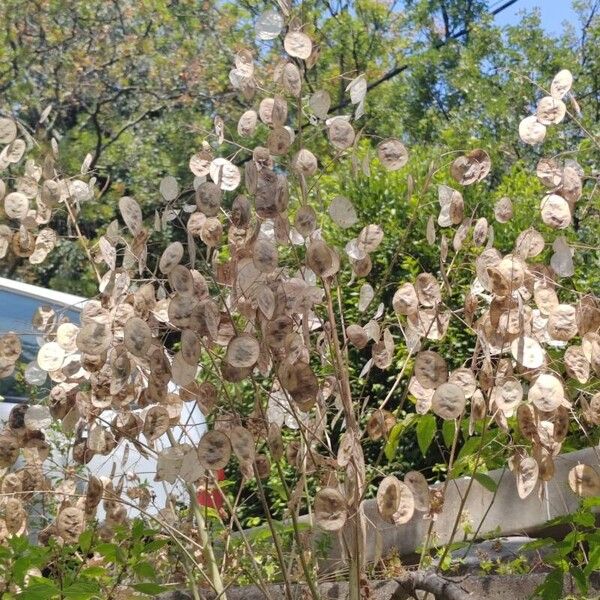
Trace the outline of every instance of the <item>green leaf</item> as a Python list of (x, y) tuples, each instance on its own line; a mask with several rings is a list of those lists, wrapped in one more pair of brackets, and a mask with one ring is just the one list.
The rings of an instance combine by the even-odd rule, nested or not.
[(456, 431), (456, 422), (453, 420), (443, 421), (442, 428), (442, 436), (445, 444), (447, 448), (451, 448), (452, 446)]
[(109, 543), (103, 543), (96, 546), (96, 551), (103, 556), (108, 560), (114, 563), (121, 564), (125, 563), (127, 559), (126, 555), (123, 549), (119, 546), (115, 544)]
[(104, 577), (108, 575), (107, 569), (103, 567), (99, 566), (93, 566), (82, 569), (80, 573), (81, 577), (92, 578), (100, 578)]
[(89, 529), (80, 534), (79, 539), (79, 544), (82, 551), (87, 554), (91, 547), (92, 542), (94, 535), (94, 530)]
[(543, 583), (536, 589), (535, 594), (540, 595), (545, 600), (561, 600), (563, 591), (564, 573), (560, 568), (549, 573)]
[(156, 539), (158, 540), (153, 540), (147, 544), (146, 544), (144, 549), (144, 553), (149, 554), (156, 551), (160, 549), (169, 543), (167, 539)]
[(600, 543), (592, 544), (590, 540), (590, 549), (588, 555), (588, 563), (584, 569), (584, 573), (587, 578), (593, 573), (600, 570)]
[(497, 488), (497, 482), (488, 475), (480, 472), (476, 472), (471, 476), (479, 483), (488, 490), (492, 492), (495, 492)]
[(135, 590), (148, 595), (155, 595), (163, 592), (167, 590), (167, 588), (152, 582), (144, 582), (131, 585)]
[(571, 566), (569, 571), (576, 583), (579, 590), (583, 595), (587, 595), (588, 591), (588, 582), (585, 574), (580, 568), (575, 566)]
[(65, 600), (90, 600), (93, 598), (97, 598), (101, 590), (99, 585), (94, 582), (80, 582), (75, 583), (63, 590), (62, 594)]
[(153, 580), (156, 576), (156, 572), (154, 567), (150, 563), (143, 561), (134, 566), (134, 570), (136, 574), (142, 579), (148, 579)]
[(59, 594), (60, 590), (56, 584), (45, 578), (41, 577), (32, 578), (30, 585), (16, 596), (20, 600), (51, 600)]
[(425, 414), (418, 420), (416, 428), (417, 440), (418, 444), (423, 456), (426, 456), (428, 450), (435, 436), (437, 426), (435, 416), (432, 414)]

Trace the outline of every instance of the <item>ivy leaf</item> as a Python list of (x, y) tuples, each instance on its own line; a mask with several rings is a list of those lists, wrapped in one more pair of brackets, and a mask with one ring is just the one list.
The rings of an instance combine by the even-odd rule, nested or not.
[(423, 456), (426, 456), (428, 450), (435, 436), (436, 430), (437, 428), (435, 416), (432, 414), (424, 414), (419, 420), (416, 427), (417, 439), (418, 444)]

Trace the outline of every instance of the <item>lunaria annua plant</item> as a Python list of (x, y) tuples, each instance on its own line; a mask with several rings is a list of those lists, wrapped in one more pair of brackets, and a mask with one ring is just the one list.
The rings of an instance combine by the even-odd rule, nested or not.
[[(347, 85), (353, 114), (330, 117), (331, 99), (325, 90), (307, 91), (303, 74), (317, 62), (319, 51), (299, 21), (269, 10), (257, 20), (260, 40), (282, 39), (285, 54), (267, 80), (248, 49), (236, 52), (229, 81), (253, 105), (236, 122), (217, 116), (204, 144), (189, 158), (190, 180), (181, 183), (169, 175), (157, 184), (166, 207), (148, 223), (136, 198), (122, 197), (118, 204), (120, 215), (92, 247), (78, 234), (99, 274), (99, 296), (86, 303), (78, 326), (41, 307), (33, 323), (44, 341), (24, 377), (35, 384), (44, 370), (53, 383), (48, 399), (42, 403), (16, 407), (0, 436), (0, 466), (3, 470), (0, 540), (26, 531), (30, 496), (48, 489), (43, 467), (50, 448), (44, 434), (52, 420), (76, 435), (70, 458), (80, 465), (126, 441), (156, 459), (156, 480), (172, 484), (183, 480), (195, 504), (195, 486), (236, 459), (245, 482), (255, 479), (289, 597), (290, 579), (261, 481), (276, 466), (285, 484), (292, 521), (310, 504), (315, 527), (339, 535), (347, 557), (352, 598), (364, 593), (365, 522), (361, 506), (368, 484), (361, 440), (386, 440), (397, 419), (385, 406), (400, 383), (407, 389), (420, 416), (430, 412), (444, 420), (468, 420), (471, 435), (480, 424), (512, 433), (506, 453), (521, 498), (545, 491), (541, 484), (554, 476), (554, 462), (572, 422), (600, 425), (600, 394), (573, 393), (566, 382), (586, 384), (600, 375), (600, 303), (593, 294), (564, 289), (575, 268), (574, 251), (564, 234), (582, 197), (583, 171), (573, 159), (541, 158), (535, 171), (547, 193), (539, 201), (539, 218), (557, 234), (544, 236), (532, 227), (521, 232), (513, 249), (505, 255), (495, 247), (492, 223), (466, 208), (461, 189), (485, 180), (493, 166), (485, 149), (468, 149), (450, 163), (454, 186), (438, 185), (439, 214), (431, 215), (422, 236), (439, 249), (440, 272), (419, 274), (413, 281), (399, 281), (390, 306), (373, 307), (381, 292), (368, 283), (373, 257), (385, 235), (385, 223), (359, 223), (361, 214), (345, 196), (326, 198), (327, 210), (319, 210), (322, 170), (347, 163), (356, 177), (370, 177), (370, 170), (405, 170), (410, 156), (401, 140), (366, 138), (359, 123), (365, 109), (367, 82), (362, 74)], [(18, 121), (4, 116), (0, 121), (2, 181), (0, 185), (5, 221), (0, 227), (0, 254), (41, 262), (58, 241), (49, 225), (56, 211), (76, 232), (79, 204), (94, 201), (94, 182), (84, 165), (77, 179), (59, 176), (57, 149), (42, 153)], [(75, 543), (103, 500), (102, 538), (109, 540), (116, 525), (128, 519), (124, 505), (148, 506), (149, 496), (139, 482), (113, 481), (89, 475), (84, 495), (62, 494), (54, 521), (39, 536)], [(401, 480), (392, 474), (381, 479), (375, 501), (384, 521), (403, 525), (417, 513), (434, 520), (444, 501), (421, 474), (412, 471)], [(572, 74), (560, 71), (534, 114), (522, 120), (518, 133), (525, 144), (541, 144), (547, 127), (558, 126), (568, 112), (563, 99), (570, 94)], [(400, 372), (385, 402), (367, 415), (353, 394), (348, 346), (371, 353), (359, 376), (366, 379), (373, 368)], [(166, 505), (160, 514), (168, 532), (187, 532), (182, 544), (198, 539), (200, 572), (218, 593), (224, 585), (203, 516), (196, 505), (194, 532)], [(471, 361), (452, 371), (436, 347), (455, 318), (477, 339)], [(179, 423), (183, 403), (196, 403), (207, 418), (208, 429), (197, 446), (172, 437), (170, 447), (155, 443)], [(466, 242), (478, 250), (463, 306), (450, 305), (449, 256), (458, 256)], [(598, 466), (578, 465), (570, 472), (568, 484), (581, 496), (600, 494)], [(21, 353), (19, 336), (6, 331), (0, 339), (0, 374), (10, 376)], [(347, 324), (339, 310), (341, 293), (358, 285), (358, 310), (364, 322)], [(151, 255), (147, 243), (152, 231), (170, 228), (184, 241), (171, 242), (159, 258)], [(512, 200), (502, 197), (489, 215), (499, 228), (512, 219)], [(347, 232), (344, 248), (334, 247), (322, 234), (325, 224)], [(301, 555), (304, 578), (316, 596), (314, 567)], [(244, 384), (253, 394), (252, 410), (244, 411), (238, 393)], [(399, 344), (409, 351), (401, 367), (395, 359)], [(292, 466), (296, 480), (286, 482), (281, 464)], [(309, 476), (320, 482), (313, 498), (306, 485)], [(539, 259), (548, 244), (554, 249), (548, 264)], [(235, 504), (227, 500), (226, 512), (236, 525)], [(437, 171), (432, 168), (420, 193), (425, 193)], [(9, 472), (22, 453), (25, 466)], [(308, 147), (311, 130), (317, 133), (313, 151)], [(265, 586), (257, 564), (257, 584)]]

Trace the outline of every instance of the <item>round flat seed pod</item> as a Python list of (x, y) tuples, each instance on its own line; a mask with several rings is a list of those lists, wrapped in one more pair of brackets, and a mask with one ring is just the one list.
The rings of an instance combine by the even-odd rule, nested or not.
[(283, 17), (277, 12), (273, 10), (267, 10), (258, 17), (255, 27), (258, 38), (265, 41), (274, 39), (278, 37), (284, 25)]
[(400, 169), (408, 162), (408, 153), (404, 145), (397, 139), (390, 138), (379, 143), (377, 147), (377, 155), (382, 165), (388, 170), (393, 171)]
[(458, 385), (463, 391), (466, 398), (471, 398), (477, 388), (477, 381), (472, 370), (468, 368), (460, 368), (452, 371), (448, 378), (448, 382)]
[(241, 173), (238, 167), (228, 160), (224, 158), (216, 158), (211, 162), (209, 171), (211, 179), (219, 186), (221, 190), (229, 191), (234, 190), (238, 187), (241, 181)]
[(382, 241), (384, 236), (384, 232), (380, 225), (376, 224), (369, 224), (362, 229), (358, 236), (357, 241), (358, 247), (365, 252), (369, 254), (373, 252), (378, 248)]
[(547, 96), (540, 99), (537, 106), (536, 115), (538, 122), (544, 125), (558, 124), (563, 120), (566, 113), (566, 107), (563, 101), (560, 99), (555, 98), (551, 96)]
[(517, 409), (517, 422), (519, 430), (524, 437), (530, 440), (538, 439), (538, 430), (533, 409), (529, 404), (520, 404)]
[(17, 135), (17, 126), (14, 120), (9, 118), (4, 117), (0, 117), (0, 144), (9, 144), (14, 141)]
[(343, 495), (336, 489), (332, 488), (323, 488), (315, 495), (314, 504), (314, 511), (315, 521), (318, 527), (326, 531), (338, 531), (343, 527), (347, 519), (347, 502)]
[(203, 150), (191, 156), (189, 162), (189, 169), (195, 176), (200, 178), (209, 176), (210, 165), (212, 161), (212, 155), (208, 150)]
[(451, 173), (454, 179), (462, 185), (470, 185), (483, 180), (488, 175), (491, 168), (491, 160), (487, 152), (481, 149), (476, 149), (454, 160), (451, 166)]
[(436, 279), (432, 274), (426, 273), (420, 273), (415, 280), (415, 291), (419, 302), (422, 306), (433, 307), (441, 302), (441, 289)]
[(536, 486), (539, 476), (539, 466), (536, 460), (531, 457), (526, 457), (518, 463), (516, 478), (517, 492), (520, 498), (524, 499), (532, 493)]
[[(237, 126), (237, 130), (238, 134), (242, 137), (249, 137), (253, 135), (256, 129), (257, 124), (258, 120), (258, 114), (253, 110), (246, 110), (241, 116), (238, 122)], [(208, 168), (210, 171), (210, 164)]]
[(29, 200), (26, 195), (20, 192), (13, 192), (6, 195), (4, 199), (4, 209), (7, 216), (12, 219), (22, 220), (26, 218), (29, 210)]
[(0, 363), (15, 363), (21, 354), (22, 350), (22, 345), (20, 339), (17, 334), (10, 332), (0, 337)]
[(288, 55), (295, 58), (299, 58), (305, 60), (311, 56), (312, 50), (312, 41), (307, 35), (299, 31), (289, 31), (284, 38), (284, 48)]
[(194, 280), (190, 269), (182, 265), (178, 264), (171, 269), (168, 274), (168, 279), (172, 289), (183, 296), (192, 296), (194, 292)]
[(163, 274), (167, 274), (178, 264), (179, 264), (183, 257), (184, 251), (183, 245), (179, 242), (172, 242), (164, 251), (161, 256), (159, 263), (159, 269)]
[(544, 197), (540, 205), (542, 219), (545, 224), (555, 229), (564, 229), (570, 226), (572, 219), (571, 210), (567, 200), (556, 194), (551, 194)]
[(330, 123), (328, 127), (328, 134), (329, 140), (334, 147), (343, 150), (351, 147), (354, 141), (355, 135), (354, 129), (347, 119), (340, 117), (335, 117)]
[(231, 454), (231, 446), (230, 441), (226, 434), (221, 431), (212, 430), (205, 433), (200, 440), (198, 447), (198, 454), (200, 465), (204, 468), (210, 470), (215, 470), (224, 468), (229, 461)]
[(563, 176), (563, 170), (556, 160), (549, 158), (542, 158), (538, 163), (536, 169), (536, 174), (540, 181), (546, 188), (557, 189), (561, 184)]
[(306, 254), (306, 262), (309, 267), (318, 277), (325, 278), (333, 276), (339, 268), (339, 259), (333, 250), (331, 250), (324, 241), (317, 239), (312, 241), (308, 247)]
[(107, 324), (90, 321), (82, 325), (76, 339), (78, 350), (85, 354), (98, 356), (107, 350), (110, 346), (112, 342), (112, 334)]
[(406, 523), (412, 518), (415, 508), (414, 498), (412, 492), (408, 486), (398, 480), (395, 476), (391, 475), (384, 478), (378, 488), (376, 500), (379, 513), (382, 519), (388, 522), (398, 525)]
[(507, 197), (502, 197), (495, 203), (494, 208), (494, 216), (496, 220), (500, 223), (505, 223), (509, 222), (512, 218), (513, 214), (513, 208), (512, 201)]
[(365, 348), (369, 340), (369, 336), (363, 327), (357, 324), (350, 324), (346, 329), (346, 336), (349, 342), (359, 349)]
[(178, 197), (179, 193), (179, 185), (175, 177), (171, 176), (166, 176), (161, 179), (159, 186), (159, 190), (162, 196), (166, 202), (172, 202)]
[(409, 471), (404, 478), (404, 482), (410, 489), (413, 495), (415, 507), (416, 510), (421, 511), (429, 511), (430, 507), (430, 493), (429, 486), (425, 477), (420, 473), (416, 471)]
[(466, 402), (464, 391), (458, 385), (451, 383), (443, 383), (437, 387), (432, 398), (432, 411), (445, 420), (450, 420), (458, 418), (464, 409)]
[(201, 240), (209, 247), (216, 247), (219, 245), (223, 232), (223, 227), (217, 217), (209, 217), (204, 222), (201, 229), (200, 236)]
[(528, 229), (520, 233), (515, 243), (515, 253), (524, 259), (531, 258), (539, 255), (544, 250), (545, 244), (543, 236), (536, 230), (532, 228), (528, 228)]
[(569, 346), (566, 350), (563, 358), (567, 374), (580, 383), (585, 384), (589, 380), (590, 374), (590, 364), (581, 346)]
[(7, 162), (11, 164), (15, 164), (19, 162), (22, 158), (25, 152), (26, 148), (26, 144), (23, 139), (17, 138), (11, 142), (8, 146), (6, 146), (2, 152), (2, 156)]
[(421, 351), (416, 357), (414, 367), (414, 376), (422, 387), (426, 389), (434, 389), (444, 383), (448, 380), (448, 370), (446, 362), (441, 355), (433, 351)]
[(597, 471), (590, 466), (585, 464), (580, 464), (570, 469), (568, 476), (568, 482), (571, 489), (574, 493), (581, 497), (589, 497), (600, 496), (600, 476)]
[(141, 210), (138, 203), (133, 198), (125, 196), (119, 200), (119, 209), (123, 219), (130, 232), (135, 236), (141, 231), (143, 222)]
[(546, 133), (546, 126), (539, 122), (536, 116), (529, 116), (522, 120), (519, 125), (519, 136), (524, 143), (531, 145), (535, 145), (541, 143), (545, 139)]
[(255, 442), (254, 437), (249, 430), (241, 426), (236, 426), (231, 431), (230, 436), (230, 440), (233, 451), (240, 463), (244, 463), (253, 462), (255, 457)]
[(55, 526), (57, 535), (64, 540), (65, 543), (70, 544), (78, 543), (79, 537), (83, 533), (85, 526), (85, 514), (80, 508), (72, 507), (68, 507), (61, 509), (57, 516)]
[(393, 414), (388, 411), (380, 409), (376, 409), (371, 415), (367, 423), (367, 433), (370, 439), (374, 441), (378, 440), (382, 438), (386, 438), (396, 422), (396, 419)]
[(238, 368), (248, 368), (254, 366), (258, 360), (260, 353), (260, 346), (258, 340), (253, 336), (249, 334), (240, 334), (230, 340), (227, 349), (225, 360), (232, 366)]
[(76, 340), (79, 332), (79, 327), (72, 323), (63, 323), (56, 329), (56, 341), (66, 352), (71, 353), (77, 351), (77, 344)]
[(202, 345), (199, 336), (193, 331), (188, 329), (184, 329), (181, 334), (181, 354), (184, 361), (190, 365), (197, 366), (200, 357)]
[(271, 154), (278, 156), (286, 154), (290, 148), (291, 142), (291, 138), (287, 129), (281, 126), (277, 126), (272, 129), (267, 140), (267, 146)]
[(299, 208), (294, 219), (294, 225), (297, 231), (304, 237), (308, 237), (317, 227), (317, 216), (315, 211), (310, 205), (304, 205)]
[(260, 238), (254, 243), (253, 250), (253, 262), (255, 267), (262, 273), (271, 273), (278, 267), (278, 258), (277, 245), (272, 241), (264, 238)]
[(511, 353), (513, 357), (519, 364), (528, 369), (536, 369), (541, 367), (544, 363), (546, 354), (544, 350), (536, 340), (527, 336), (522, 336), (512, 341), (511, 346)]
[(41, 369), (49, 372), (56, 371), (61, 368), (65, 357), (65, 350), (57, 342), (48, 342), (39, 348), (37, 358), (37, 362)]
[(199, 185), (195, 194), (196, 205), (201, 212), (208, 217), (218, 216), (221, 205), (222, 192), (218, 186), (211, 181), (206, 181)]
[(305, 176), (311, 176), (316, 173), (318, 166), (317, 158), (315, 156), (310, 150), (303, 148), (295, 155), (292, 165), (296, 172)]
[(329, 206), (328, 211), (331, 218), (335, 224), (344, 229), (351, 227), (357, 223), (358, 217), (355, 208), (349, 199), (341, 196), (338, 196), (334, 198)]
[(566, 69), (563, 69), (556, 74), (552, 81), (550, 90), (552, 98), (561, 99), (570, 91), (573, 82), (573, 77), (570, 71)]
[(302, 84), (302, 79), (301, 72), (295, 64), (288, 62), (284, 67), (282, 77), (282, 83), (285, 91), (296, 97), (301, 96)]
[(170, 428), (170, 420), (169, 413), (166, 407), (161, 405), (155, 405), (150, 408), (145, 415), (144, 422), (143, 432), (147, 439), (151, 441), (155, 440), (162, 436)]
[(547, 373), (543, 373), (539, 375), (531, 386), (528, 393), (528, 400), (536, 406), (541, 412), (551, 412), (555, 410), (566, 401), (565, 399), (563, 386), (561, 381), (554, 375)]
[(404, 315), (410, 315), (416, 313), (418, 310), (418, 300), (417, 293), (413, 284), (407, 282), (400, 286), (395, 293), (392, 302), (393, 308), (397, 316)]
[(576, 308), (569, 304), (558, 304), (551, 309), (548, 316), (547, 330), (552, 339), (562, 341), (568, 341), (577, 335), (578, 331), (577, 324), (577, 315)]
[(309, 105), (315, 116), (323, 121), (327, 118), (327, 114), (331, 106), (331, 98), (328, 92), (324, 90), (318, 90), (309, 97)]
[(510, 416), (523, 399), (523, 389), (521, 384), (515, 377), (509, 377), (504, 380), (501, 385), (497, 385), (492, 388), (490, 395), (490, 401), (494, 402), (497, 408)]
[(152, 343), (152, 333), (148, 324), (142, 319), (138, 317), (132, 317), (126, 322), (124, 329), (124, 345), (129, 352), (135, 356), (142, 358), (146, 357)]

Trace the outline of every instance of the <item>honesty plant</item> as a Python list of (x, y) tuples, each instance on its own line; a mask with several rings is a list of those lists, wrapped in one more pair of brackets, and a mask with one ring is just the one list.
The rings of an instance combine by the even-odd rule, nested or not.
[[(419, 274), (413, 281), (399, 281), (390, 306), (370, 307), (381, 297), (375, 281), (368, 282), (374, 256), (385, 235), (385, 223), (360, 223), (360, 212), (346, 196), (322, 198), (320, 180), (324, 171), (349, 162), (356, 177), (369, 177), (372, 170), (403, 171), (410, 161), (402, 141), (365, 135), (361, 125), (368, 88), (364, 74), (351, 80), (346, 89), (355, 110), (346, 115), (329, 115), (331, 100), (326, 90), (308, 91), (304, 77), (320, 56), (303, 23), (281, 2), (284, 14), (269, 9), (256, 21), (259, 40), (282, 39), (284, 53), (268, 79), (247, 48), (237, 51), (229, 81), (252, 106), (234, 122), (232, 115), (217, 116), (202, 148), (190, 156), (190, 179), (181, 183), (169, 175), (157, 183), (165, 209), (149, 221), (135, 198), (124, 196), (117, 203), (121, 215), (91, 247), (76, 228), (80, 204), (95, 201), (94, 181), (87, 158), (77, 178), (60, 175), (56, 141), (48, 152), (37, 144), (17, 119), (0, 118), (0, 169), (5, 221), (0, 227), (0, 255), (41, 263), (58, 241), (52, 219), (67, 219), (99, 273), (99, 295), (85, 304), (78, 326), (41, 306), (33, 322), (43, 341), (36, 360), (25, 367), (25, 380), (39, 386), (49, 376), (52, 386), (46, 402), (15, 407), (0, 437), (2, 483), (0, 539), (26, 532), (29, 496), (48, 489), (43, 466), (50, 449), (44, 432), (53, 420), (75, 435), (71, 460), (84, 465), (96, 454), (109, 455), (123, 439), (156, 458), (156, 481), (187, 483), (194, 504), (196, 483), (215, 482), (214, 471), (228, 467), (234, 455), (245, 482), (256, 479), (288, 591), (290, 583), (261, 480), (286, 462), (297, 476), (287, 493), (292, 519), (310, 505), (315, 526), (339, 535), (347, 555), (353, 598), (364, 592), (364, 517), (361, 506), (368, 482), (361, 440), (386, 440), (397, 418), (386, 406), (372, 406), (366, 419), (353, 393), (348, 348), (352, 345), (361, 351), (360, 379), (366, 379), (371, 369), (397, 371), (420, 416), (430, 412), (444, 420), (468, 420), (471, 435), (481, 424), (511, 433), (506, 453), (521, 499), (544, 490), (540, 483), (553, 478), (555, 459), (573, 421), (600, 425), (600, 393), (595, 392), (600, 371), (600, 299), (569, 288), (576, 250), (559, 231), (569, 228), (583, 194), (584, 173), (574, 159), (542, 158), (534, 171), (548, 193), (540, 199), (539, 218), (557, 234), (542, 234), (532, 226), (521, 232), (509, 254), (496, 249), (493, 230), (511, 221), (514, 203), (504, 196), (491, 207), (468, 207), (460, 189), (484, 181), (493, 167), (487, 151), (477, 148), (460, 153), (449, 165), (457, 189), (439, 181), (439, 213), (430, 215), (423, 237), (439, 250), (439, 272)], [(41, 533), (73, 544), (104, 502), (103, 538), (110, 538), (115, 526), (127, 519), (124, 503), (136, 502), (144, 510), (151, 499), (139, 482), (101, 480), (91, 473), (84, 496), (60, 495), (55, 521)], [(434, 520), (444, 501), (433, 495), (424, 476), (412, 470), (401, 480), (390, 474), (380, 481), (376, 501), (382, 519), (400, 526), (418, 514)], [(525, 144), (541, 144), (548, 126), (559, 124), (569, 113), (563, 100), (571, 95), (572, 74), (560, 70), (533, 115), (522, 120), (518, 133)], [(173, 439), (170, 448), (155, 443), (179, 423), (184, 402), (198, 403), (210, 427), (197, 446)], [(471, 360), (453, 371), (436, 347), (455, 319), (477, 339)], [(466, 244), (477, 248), (462, 306), (452, 305), (452, 266)], [(570, 472), (568, 484), (580, 496), (600, 495), (598, 466), (579, 465)], [(224, 587), (200, 512), (195, 510), (207, 580), (220, 593)], [(18, 334), (6, 331), (0, 339), (0, 374), (11, 376), (22, 352)], [(360, 323), (346, 323), (339, 298), (357, 285)], [(173, 241), (156, 257), (147, 242), (154, 231), (170, 230), (183, 241)], [(322, 226), (327, 220), (346, 233), (345, 248), (337, 248), (324, 237)], [(161, 508), (171, 530), (190, 531), (169, 506)], [(318, 479), (320, 489), (311, 498), (306, 483), (309, 476)], [(252, 389), (253, 409), (245, 410), (239, 397)], [(438, 172), (431, 168), (421, 191), (425, 193)], [(408, 349), (402, 366), (396, 360), (398, 346)], [(314, 581), (310, 566), (302, 559), (306, 581)], [(26, 464), (9, 472), (21, 453)], [(236, 504), (225, 506), (234, 524)], [(116, 414), (109, 422), (102, 415), (109, 409)], [(550, 245), (549, 265), (542, 259)], [(74, 480), (62, 486), (75, 491)]]

